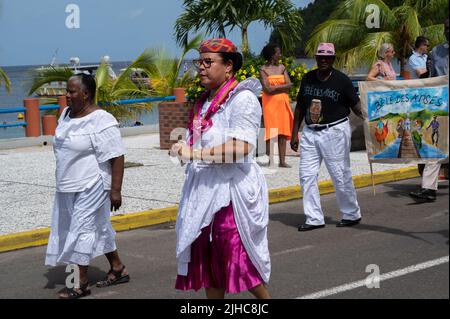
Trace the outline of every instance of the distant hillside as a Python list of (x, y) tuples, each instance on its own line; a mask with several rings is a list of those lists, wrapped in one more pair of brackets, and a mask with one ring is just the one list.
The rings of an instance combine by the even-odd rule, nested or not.
[[(449, 115), (447, 111), (439, 111), (431, 112), (428, 110), (421, 110), (423, 111), (409, 113), (409, 118), (412, 120), (419, 119), (423, 121), (426, 121), (431, 119), (433, 115), (443, 116), (447, 116)], [(384, 118), (382, 119), (386, 120), (400, 117), (405, 118), (407, 117), (407, 114), (403, 113), (390, 113), (382, 117)], [(380, 117), (371, 120), (370, 122), (378, 121)]]

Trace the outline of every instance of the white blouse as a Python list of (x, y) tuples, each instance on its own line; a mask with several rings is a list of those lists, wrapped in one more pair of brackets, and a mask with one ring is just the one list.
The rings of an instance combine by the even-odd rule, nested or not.
[[(201, 234), (201, 229), (211, 224), (215, 213), (232, 202), (236, 224), (243, 244), (250, 258), (264, 281), (268, 283), (270, 275), (270, 259), (267, 240), (268, 212), (269, 208), (267, 183), (261, 169), (252, 157), (256, 147), (262, 112), (260, 104), (257, 98), (261, 90), (261, 85), (258, 79), (250, 78), (241, 82), (230, 94), (229, 98), (212, 118), (213, 126), (203, 134), (201, 138), (194, 144), (194, 148), (208, 148), (222, 144), (233, 138), (247, 142), (254, 146), (253, 150), (243, 159), (235, 163), (216, 164), (199, 161), (188, 163), (186, 170), (186, 178), (182, 192), (176, 226), (177, 236), (177, 243), (176, 252), (178, 267), (178, 274), (186, 276), (190, 259), (190, 248), (195, 239)], [(210, 105), (206, 101), (202, 111), (204, 113)]]
[(57, 192), (81, 192), (93, 186), (98, 179), (102, 177), (105, 190), (110, 190), (112, 177), (110, 159), (124, 155), (126, 152), (121, 137), (117, 120), (109, 113), (103, 110), (97, 110), (81, 118), (70, 118), (70, 114), (66, 115), (67, 107), (60, 116), (53, 141), (53, 145), (56, 162), (56, 188)]

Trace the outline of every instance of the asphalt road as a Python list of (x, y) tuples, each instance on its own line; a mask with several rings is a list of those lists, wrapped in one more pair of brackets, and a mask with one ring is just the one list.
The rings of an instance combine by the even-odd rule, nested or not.
[[(303, 233), (297, 231), (298, 225), (304, 221), (301, 200), (271, 205), (269, 232), (269, 241), (272, 264), (272, 272), (269, 290), (273, 298), (298, 298), (302, 297), (341, 298), (449, 298), (449, 191), (447, 182), (440, 184), (437, 201), (433, 203), (416, 203), (407, 194), (419, 185), (419, 178), (406, 181), (377, 185), (375, 197), (371, 188), (358, 189), (358, 198), (363, 214), (362, 224), (350, 228), (335, 228), (340, 218), (334, 194), (322, 196), (322, 205), (327, 216), (325, 228)], [(181, 292), (173, 289), (176, 277), (175, 242), (175, 232), (172, 224), (118, 233), (117, 240), (120, 255), (131, 272), (131, 283), (103, 289), (92, 287), (92, 298), (204, 298), (204, 292)], [(0, 254), (0, 298), (56, 298), (58, 291), (62, 289), (66, 280), (65, 266), (50, 268), (44, 266), (45, 246)], [(100, 257), (93, 261), (89, 276), (92, 283), (104, 277), (108, 268), (107, 259)], [(379, 283), (379, 288), (367, 288), (364, 279), (375, 274), (377, 268), (382, 279)], [(249, 292), (227, 296), (231, 298), (251, 298)], [(366, 272), (368, 265), (375, 267)]]

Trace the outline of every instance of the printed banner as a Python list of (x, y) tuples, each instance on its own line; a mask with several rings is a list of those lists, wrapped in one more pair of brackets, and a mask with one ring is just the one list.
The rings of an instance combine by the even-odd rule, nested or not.
[(366, 81), (358, 83), (362, 107), (366, 114), (366, 121), (364, 126), (366, 147), (370, 162), (387, 163), (413, 163), (442, 162), (447, 161), (448, 155), (449, 127), (449, 119), (448, 76), (414, 80), (382, 81)]

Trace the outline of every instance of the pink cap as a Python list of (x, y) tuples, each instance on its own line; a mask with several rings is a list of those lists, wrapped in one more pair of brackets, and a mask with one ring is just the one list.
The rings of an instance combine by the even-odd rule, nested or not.
[(335, 51), (334, 44), (332, 43), (319, 43), (316, 53), (316, 56), (335, 56)]

